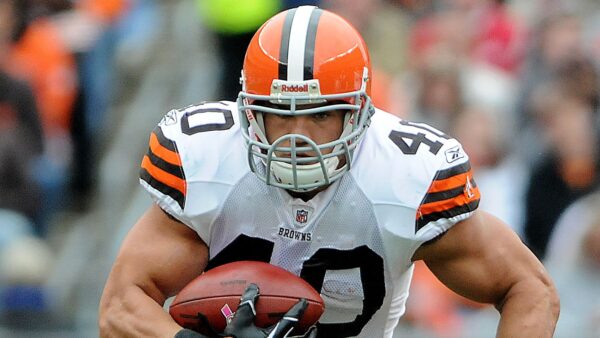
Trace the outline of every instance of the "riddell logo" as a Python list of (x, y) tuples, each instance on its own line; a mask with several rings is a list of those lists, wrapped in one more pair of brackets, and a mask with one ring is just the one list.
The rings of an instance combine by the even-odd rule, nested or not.
[(281, 91), (284, 92), (308, 92), (308, 84), (303, 84), (305, 85), (282, 85), (281, 87)]

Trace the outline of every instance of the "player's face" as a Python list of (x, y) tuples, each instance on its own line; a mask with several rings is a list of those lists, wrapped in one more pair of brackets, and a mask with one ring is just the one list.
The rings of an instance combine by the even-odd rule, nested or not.
[[(272, 143), (279, 138), (287, 134), (300, 134), (309, 138), (319, 145), (334, 141), (338, 139), (342, 133), (345, 113), (342, 111), (329, 111), (320, 113), (307, 115), (289, 116), (273, 114), (264, 114), (264, 118), (265, 130), (268, 141)], [(299, 156), (314, 156), (317, 154), (311, 153), (300, 153)], [(280, 145), (284, 147), (289, 146), (289, 141), (284, 142)], [(332, 148), (328, 148), (323, 151), (324, 154), (331, 152)], [(301, 147), (307, 144), (299, 143), (296, 145)]]

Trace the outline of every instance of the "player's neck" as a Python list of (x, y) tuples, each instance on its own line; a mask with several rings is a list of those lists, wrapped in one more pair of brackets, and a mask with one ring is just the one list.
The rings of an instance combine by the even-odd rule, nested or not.
[(300, 192), (288, 190), (286, 190), (289, 195), (295, 198), (297, 198), (301, 199), (305, 202), (309, 201), (310, 200), (316, 196), (319, 192), (326, 190), (329, 186), (324, 186), (314, 190), (305, 192)]

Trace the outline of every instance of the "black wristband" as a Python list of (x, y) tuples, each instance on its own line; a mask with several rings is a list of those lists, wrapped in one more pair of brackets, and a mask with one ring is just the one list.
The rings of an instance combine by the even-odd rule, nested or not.
[(174, 337), (175, 338), (209, 338), (197, 332), (187, 329), (183, 329), (179, 331), (178, 331)]

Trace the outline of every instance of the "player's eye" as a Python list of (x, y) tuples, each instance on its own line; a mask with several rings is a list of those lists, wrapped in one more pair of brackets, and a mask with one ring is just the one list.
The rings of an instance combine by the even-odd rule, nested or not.
[(330, 113), (328, 112), (319, 112), (321, 113), (317, 113), (313, 114), (313, 119), (317, 121), (322, 121), (327, 120), (327, 119), (330, 115)]

